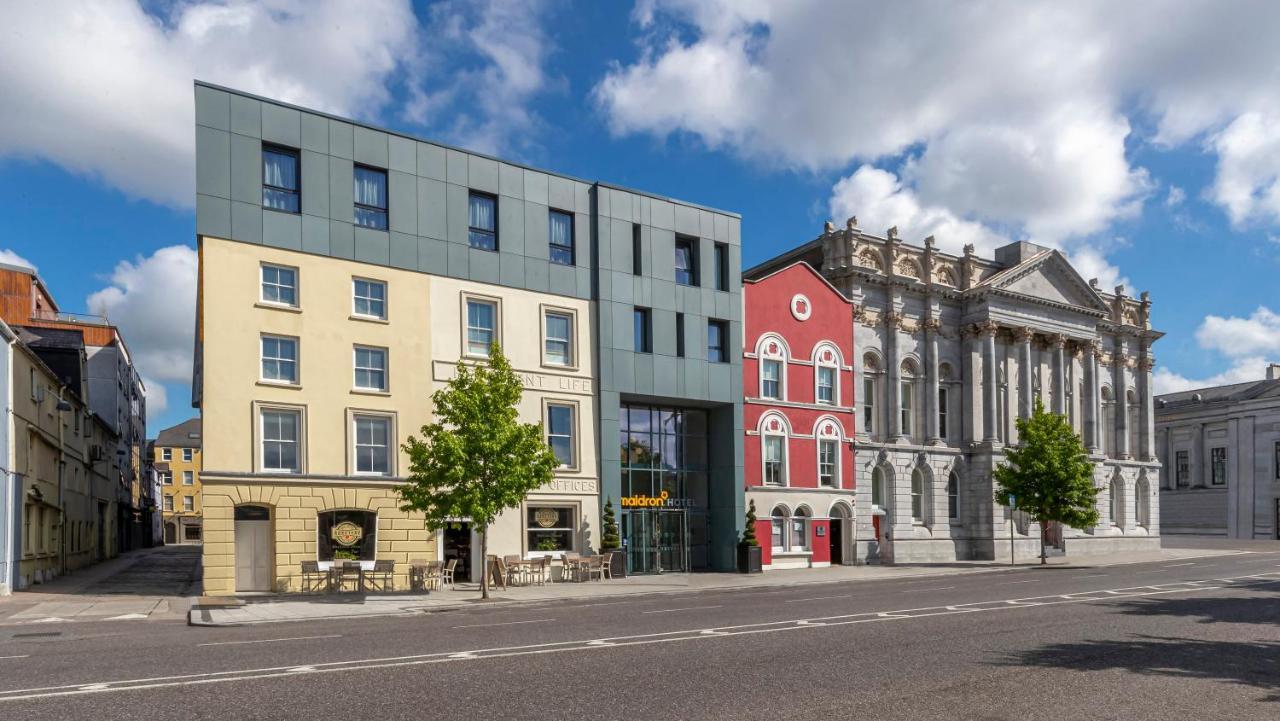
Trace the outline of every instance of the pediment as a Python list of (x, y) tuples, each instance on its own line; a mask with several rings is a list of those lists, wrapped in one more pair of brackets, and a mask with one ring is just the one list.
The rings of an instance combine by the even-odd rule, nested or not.
[(1079, 275), (1059, 251), (1049, 251), (1019, 265), (1005, 270), (986, 280), (982, 285), (1007, 293), (1054, 303), (1084, 308), (1105, 313), (1109, 311), (1107, 304)]

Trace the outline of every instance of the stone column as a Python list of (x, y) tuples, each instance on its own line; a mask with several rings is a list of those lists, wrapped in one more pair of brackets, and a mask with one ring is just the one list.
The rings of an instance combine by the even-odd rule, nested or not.
[(1086, 445), (1091, 454), (1099, 453), (1100, 447), (1099, 441), (1100, 435), (1099, 428), (1101, 420), (1099, 412), (1100, 402), (1100, 381), (1098, 373), (1098, 348), (1094, 342), (1090, 342), (1085, 348), (1085, 352), (1083, 360), (1085, 377), (1085, 389), (1086, 397), (1081, 399), (1081, 404), (1083, 417), (1084, 439)]
[(1033, 392), (1033, 376), (1031, 344), (1034, 333), (1031, 328), (1025, 327), (1017, 329), (1015, 336), (1018, 345), (1019, 377), (1019, 417), (1024, 418), (1030, 417), (1034, 407)]
[(926, 378), (925, 391), (926, 433), (928, 443), (936, 445), (941, 443), (940, 433), (938, 397), (940, 384), (939, 371), (938, 333), (940, 329), (940, 323), (937, 318), (929, 318), (923, 322), (924, 342), (926, 357)]
[(884, 377), (886, 385), (884, 392), (888, 414), (885, 438), (890, 442), (899, 442), (904, 440), (904, 431), (901, 426), (901, 363), (898, 333), (898, 328), (902, 320), (902, 314), (890, 309), (884, 315), (886, 366)]
[(1129, 441), (1127, 383), (1126, 376), (1127, 360), (1124, 341), (1117, 339), (1115, 355), (1113, 357), (1113, 387), (1115, 391), (1115, 403), (1113, 408), (1115, 415), (1115, 446), (1117, 459), (1128, 459), (1132, 457)]
[(1211, 469), (1206, 457), (1205, 446), (1206, 424), (1202, 422), (1196, 425), (1196, 432), (1193, 445), (1192, 477), (1189, 481), (1189, 487), (1209, 487)]
[(996, 406), (998, 399), (995, 347), (995, 336), (998, 328), (994, 322), (989, 321), (978, 324), (977, 330), (981, 339), (983, 358), (983, 441), (987, 443), (995, 443), (998, 439), (996, 424), (997, 415)]
[(1139, 407), (1139, 448), (1136, 456), (1142, 461), (1150, 461), (1156, 459), (1154, 431), (1154, 401), (1152, 393), (1152, 371), (1154, 364), (1154, 359), (1150, 354), (1150, 347), (1144, 343), (1137, 367), (1137, 392)]
[(1066, 372), (1066, 356), (1065, 351), (1066, 337), (1060, 334), (1054, 336), (1052, 340), (1054, 349), (1054, 371), (1052, 392), (1053, 396), (1052, 408), (1054, 413), (1066, 415), (1066, 393), (1067, 389)]

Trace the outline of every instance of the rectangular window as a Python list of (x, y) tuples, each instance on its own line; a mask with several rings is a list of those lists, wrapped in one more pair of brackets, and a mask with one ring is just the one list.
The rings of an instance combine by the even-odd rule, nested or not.
[(469, 299), (466, 301), (467, 315), (467, 354), (472, 356), (489, 357), (496, 336), (497, 305), (493, 302)]
[(632, 228), (632, 249), (633, 275), (641, 275), (643, 271), (642, 252), (642, 226), (638, 223), (633, 223)]
[(729, 291), (729, 260), (728, 245), (723, 243), (715, 243), (714, 248), (713, 262), (714, 266), (713, 269), (715, 280), (715, 289), (719, 291)]
[(162, 460), (167, 461), (172, 461), (172, 448), (164, 448), (162, 451)]
[(387, 351), (383, 348), (360, 346), (354, 346), (354, 388), (362, 390), (370, 390), (384, 392), (388, 389), (387, 376)]
[(774, 549), (779, 550), (784, 550), (785, 539), (784, 535), (785, 531), (785, 520), (781, 517), (775, 516), (771, 518), (771, 544)]
[(388, 226), (387, 174), (385, 170), (377, 169), (364, 166), (354, 166), (354, 221), (356, 225), (379, 230), (387, 230)]
[(556, 210), (549, 210), (549, 258), (551, 262), (571, 266), (575, 264), (574, 241), (574, 214)]
[(173, 511), (174, 507), (173, 496), (167, 494), (164, 498), (164, 511)]
[(818, 403), (828, 405), (835, 405), (835, 369), (831, 367), (818, 366), (817, 371), (817, 390), (816, 395)]
[(819, 441), (819, 485), (830, 487), (837, 487), (837, 460), (838, 444), (836, 440), (824, 439)]
[(633, 348), (636, 353), (652, 353), (651, 312), (646, 308), (635, 308), (633, 312)]
[(183, 510), (189, 512), (194, 511), (194, 497), (190, 496), (183, 496)]
[(939, 388), (938, 393), (938, 432), (940, 438), (945, 439), (948, 437), (948, 392), (946, 388)]
[(301, 412), (295, 410), (273, 409), (262, 409), (261, 415), (262, 461), (263, 471), (270, 472), (299, 473), (301, 469), (299, 448), (300, 440)]
[(299, 156), (296, 150), (273, 146), (264, 146), (262, 150), (263, 171), (262, 176), (262, 203), (264, 208), (296, 214), (300, 212), (299, 185)]
[(194, 449), (190, 448), (183, 448), (183, 462), (192, 462), (193, 458)]
[(544, 316), (545, 355), (547, 364), (565, 366), (573, 366), (573, 316), (565, 313), (553, 312), (546, 312)]
[(1177, 488), (1185, 488), (1191, 486), (1190, 475), (1189, 451), (1184, 450), (1175, 452), (1175, 480)]
[(685, 357), (685, 318), (683, 313), (677, 313), (675, 330), (676, 334), (676, 355), (681, 358)]
[(575, 509), (571, 506), (531, 506), (526, 508), (526, 551), (532, 553), (549, 553), (575, 550)]
[(263, 264), (261, 268), (261, 302), (297, 307), (297, 274), (295, 269), (279, 266)]
[(1211, 462), (1212, 472), (1211, 481), (1213, 485), (1217, 486), (1226, 485), (1227, 481), (1227, 449), (1223, 447), (1211, 449)]
[(297, 384), (298, 380), (298, 358), (297, 339), (278, 336), (262, 335), (261, 340), (261, 372), (263, 381)]
[(794, 551), (801, 551), (808, 550), (808, 532), (807, 534), (808, 520), (803, 516), (793, 516), (790, 521), (791, 531), (790, 537), (789, 550)]
[(728, 325), (726, 321), (720, 320), (708, 320), (708, 361), (718, 363), (725, 363), (729, 361), (727, 348), (728, 338)]
[(469, 247), (490, 251), (498, 251), (496, 213), (497, 199), (490, 195), (479, 193), (472, 191), (469, 196)]
[(547, 403), (547, 442), (552, 449), (561, 467), (571, 468), (576, 466), (575, 455), (574, 433), (575, 419), (575, 407), (567, 404)]
[(362, 317), (385, 320), (387, 316), (386, 311), (386, 283), (379, 281), (356, 278), (353, 282), (353, 314)]
[(909, 437), (913, 435), (913, 388), (910, 381), (903, 381), (901, 384), (901, 433)]
[(769, 485), (785, 485), (785, 449), (784, 438), (780, 436), (764, 436), (764, 484)]
[(160, 472), (160, 477), (162, 484), (168, 486), (173, 485), (173, 477), (172, 472)]
[(693, 286), (699, 285), (697, 247), (697, 239), (684, 236), (677, 236), (675, 240), (675, 281), (679, 284)]
[(391, 419), (384, 416), (353, 415), (355, 471), (356, 474), (391, 475)]
[(762, 377), (761, 394), (762, 398), (777, 399), (781, 399), (781, 381), (782, 365), (780, 361), (774, 360), (763, 360), (761, 363), (761, 373)]
[(183, 471), (182, 484), (185, 486), (194, 486), (194, 471)]
[(863, 396), (862, 400), (863, 416), (863, 432), (869, 435), (874, 434), (875, 430), (875, 380), (872, 378), (864, 378), (863, 385)]

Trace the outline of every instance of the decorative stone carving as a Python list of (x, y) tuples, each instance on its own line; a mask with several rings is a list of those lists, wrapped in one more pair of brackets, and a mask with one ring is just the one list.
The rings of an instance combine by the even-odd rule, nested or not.
[(859, 252), (857, 258), (858, 264), (865, 268), (871, 269), (877, 272), (884, 272), (881, 256), (877, 251), (870, 247), (864, 247)]
[(1149, 373), (1153, 370), (1155, 363), (1155, 359), (1151, 356), (1147, 355), (1139, 359), (1138, 368), (1145, 373)]
[(1020, 343), (1026, 343), (1031, 341), (1035, 335), (1035, 331), (1029, 327), (1024, 326), (1013, 330), (1014, 338)]
[(956, 287), (957, 284), (954, 270), (948, 265), (941, 265), (935, 274), (935, 282), (952, 287)]
[(834, 232), (835, 228), (834, 224), (831, 220), (827, 220), (824, 224), (824, 234), (830, 234)]
[(995, 336), (999, 330), (999, 326), (994, 322), (989, 320), (976, 323), (973, 325), (974, 333), (980, 337)]
[(890, 310), (885, 314), (884, 321), (886, 328), (891, 329), (900, 327), (905, 319), (904, 315), (898, 312)]
[(889, 228), (886, 232), (886, 239), (892, 241), (896, 241), (898, 238), (898, 230), (897, 225)]
[(921, 278), (921, 271), (917, 263), (909, 257), (903, 256), (898, 260), (896, 269), (899, 275), (917, 279)]
[(929, 332), (936, 333), (941, 330), (941, 321), (935, 317), (924, 319), (921, 325), (922, 329)]
[(853, 231), (857, 230), (858, 222), (856, 215), (854, 216), (850, 216), (846, 221), (846, 229), (849, 231)]
[(1049, 339), (1051, 346), (1057, 349), (1065, 349), (1067, 342), (1066, 336), (1059, 334), (1054, 334)]

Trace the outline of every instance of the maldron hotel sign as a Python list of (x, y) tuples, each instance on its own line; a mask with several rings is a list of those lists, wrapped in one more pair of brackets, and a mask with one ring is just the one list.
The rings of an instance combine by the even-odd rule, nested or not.
[(689, 509), (697, 507), (692, 498), (678, 498), (670, 497), (668, 492), (664, 490), (657, 496), (642, 495), (622, 496), (620, 500), (622, 508), (643, 509)]

